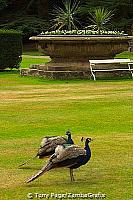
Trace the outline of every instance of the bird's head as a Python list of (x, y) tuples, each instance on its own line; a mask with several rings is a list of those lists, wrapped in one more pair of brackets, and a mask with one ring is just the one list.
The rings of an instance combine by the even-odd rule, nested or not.
[(91, 142), (93, 140), (90, 138), (86, 138), (82, 137), (81, 139), (82, 143), (84, 140), (87, 144)]
[(66, 131), (66, 135), (69, 136), (71, 135), (71, 133), (68, 129), (68, 131)]

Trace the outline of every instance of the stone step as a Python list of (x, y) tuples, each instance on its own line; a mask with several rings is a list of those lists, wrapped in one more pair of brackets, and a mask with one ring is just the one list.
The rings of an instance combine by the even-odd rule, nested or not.
[(71, 70), (71, 66), (63, 67), (65, 66), (48, 66), (47, 69), (47, 71), (72, 71), (74, 70)]

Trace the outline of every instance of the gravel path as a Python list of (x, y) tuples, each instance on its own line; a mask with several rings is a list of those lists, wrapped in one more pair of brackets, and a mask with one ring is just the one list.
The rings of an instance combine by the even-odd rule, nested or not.
[(22, 55), (22, 57), (29, 58), (51, 58), (48, 56), (36, 56), (26, 55)]

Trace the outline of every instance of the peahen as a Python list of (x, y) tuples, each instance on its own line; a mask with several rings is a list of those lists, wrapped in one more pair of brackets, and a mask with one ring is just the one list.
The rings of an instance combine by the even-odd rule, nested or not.
[(37, 157), (41, 159), (47, 156), (51, 156), (53, 153), (54, 155), (55, 149), (58, 145), (69, 145), (74, 144), (74, 143), (71, 137), (71, 133), (70, 131), (66, 131), (67, 139), (65, 137), (61, 136), (53, 136), (49, 137), (47, 136), (43, 138), (41, 142), (40, 147), (38, 150), (37, 154), (20, 165), (18, 166), (20, 167), (26, 164), (32, 159)]
[[(91, 155), (91, 151), (89, 145), (90, 141), (91, 143), (91, 138), (86, 138), (85, 143), (85, 147), (83, 148), (77, 145), (71, 145), (66, 147), (62, 145), (57, 146), (56, 150), (55, 148), (55, 153), (51, 156), (46, 166), (42, 167), (42, 169), (36, 174), (30, 178), (27, 182), (28, 183), (34, 180), (43, 174), (52, 169), (62, 167), (66, 167), (70, 169), (70, 173), (71, 181), (74, 181), (73, 169), (79, 168), (81, 166), (86, 164), (90, 159)], [(83, 142), (83, 137), (82, 140)]]

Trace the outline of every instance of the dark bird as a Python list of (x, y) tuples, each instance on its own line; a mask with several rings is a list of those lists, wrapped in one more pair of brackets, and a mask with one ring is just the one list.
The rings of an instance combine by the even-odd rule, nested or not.
[[(55, 152), (50, 158), (47, 164), (43, 167), (42, 168), (39, 172), (30, 178), (27, 182), (28, 183), (34, 180), (43, 174), (52, 169), (61, 167), (65, 167), (70, 169), (70, 175), (71, 181), (74, 181), (73, 169), (79, 168), (81, 166), (86, 164), (90, 159), (91, 155), (91, 151), (89, 146), (89, 142), (91, 142), (91, 138), (86, 138), (85, 143), (85, 148), (81, 148), (80, 146), (76, 145), (71, 145), (66, 147), (62, 145), (57, 146), (55, 150)], [(83, 137), (82, 140), (83, 142)]]
[(18, 166), (20, 167), (26, 164), (32, 159), (38, 157), (40, 159), (45, 158), (43, 157), (51, 156), (53, 153), (54, 155), (55, 149), (58, 145), (63, 145), (70, 144), (68, 145), (74, 144), (74, 143), (71, 137), (71, 133), (70, 131), (66, 131), (66, 135), (68, 136), (67, 140), (66, 138), (62, 136), (58, 136), (44, 137), (41, 142), (40, 147), (38, 150), (37, 154), (31, 158), (20, 165)]

